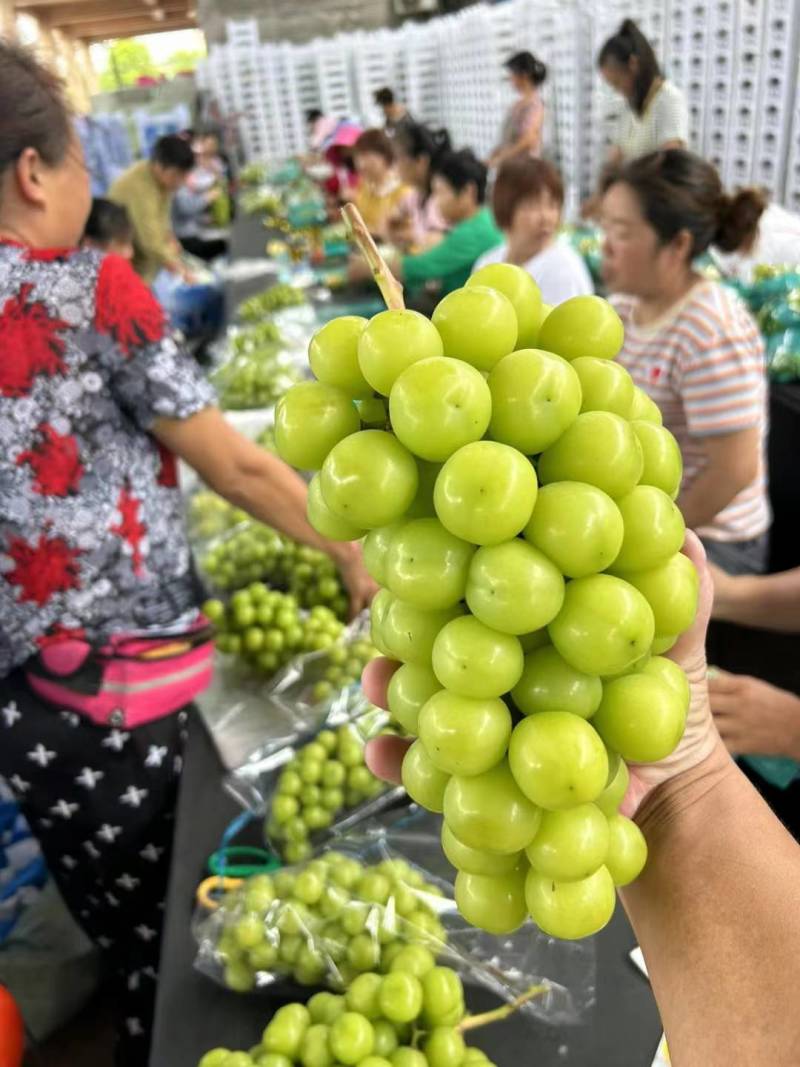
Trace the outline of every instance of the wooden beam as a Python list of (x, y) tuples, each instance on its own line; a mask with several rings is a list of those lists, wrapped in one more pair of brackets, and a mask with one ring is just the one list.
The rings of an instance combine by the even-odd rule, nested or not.
[(187, 16), (168, 18), (158, 22), (149, 17), (121, 19), (117, 21), (100, 22), (93, 24), (83, 24), (73, 27), (67, 27), (77, 38), (90, 42), (97, 42), (111, 39), (150, 35), (175, 30), (197, 28), (197, 19), (191, 19)]
[[(60, 6), (65, 3), (80, 2), (82, 0), (14, 0), (15, 6), (18, 11), (28, 11), (32, 9), (52, 8)], [(85, 0), (85, 2), (92, 2), (92, 0)]]
[[(105, 0), (94, 0), (88, 3), (69, 3), (57, 8), (48, 9), (46, 20), (52, 26), (71, 26), (76, 28), (83, 23), (95, 23), (108, 20), (132, 17), (149, 18), (155, 23), (149, 8), (144, 8), (139, 0), (121, 0), (112, 6)], [(187, 0), (162, 0), (157, 6), (168, 16), (187, 16), (189, 5)]]

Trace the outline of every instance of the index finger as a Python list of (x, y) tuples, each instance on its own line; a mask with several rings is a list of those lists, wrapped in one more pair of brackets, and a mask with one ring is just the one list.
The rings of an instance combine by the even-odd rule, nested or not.
[(369, 662), (366, 666), (362, 675), (362, 688), (369, 701), (379, 707), (388, 708), (387, 691), (389, 683), (393, 675), (401, 666), (399, 662), (383, 657), (379, 657)]

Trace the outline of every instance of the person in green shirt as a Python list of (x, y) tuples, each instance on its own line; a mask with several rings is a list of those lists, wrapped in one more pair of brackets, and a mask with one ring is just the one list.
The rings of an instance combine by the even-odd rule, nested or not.
[[(432, 195), (441, 216), (451, 228), (439, 244), (419, 254), (400, 257), (390, 261), (390, 268), (409, 292), (436, 287), (438, 295), (442, 296), (464, 285), (469, 277), (476, 261), (486, 252), (502, 243), (503, 237), (485, 204), (487, 169), (470, 149), (445, 153), (432, 167)], [(350, 267), (350, 280), (359, 280), (371, 277), (370, 269), (361, 258), (353, 258)]]
[(194, 153), (188, 141), (175, 135), (161, 137), (155, 144), (150, 159), (136, 162), (113, 183), (108, 194), (111, 201), (126, 208), (133, 227), (134, 268), (146, 283), (151, 284), (161, 269), (184, 276), (185, 272), (180, 260), (180, 247), (172, 231), (171, 218), (171, 207), (173, 196), (184, 184), (195, 163)]

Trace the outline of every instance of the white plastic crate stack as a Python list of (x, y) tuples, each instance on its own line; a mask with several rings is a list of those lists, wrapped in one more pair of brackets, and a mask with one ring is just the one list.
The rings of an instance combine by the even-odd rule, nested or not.
[[(791, 210), (800, 212), (800, 92), (796, 92), (793, 104), (791, 117), (784, 203)], [(796, 73), (796, 84), (800, 88), (800, 55), (796, 60), (797, 66)]]
[(285, 92), (285, 77), (278, 46), (268, 45), (261, 46), (259, 73), (257, 84), (264, 124), (262, 132), (266, 159), (283, 159), (296, 152), (295, 139), (292, 134), (295, 124), (286, 106), (290, 103)]
[[(555, 13), (549, 12), (554, 40), (549, 57), (550, 100), (552, 105), (557, 144), (555, 159), (564, 179), (565, 195), (565, 216), (570, 219), (576, 215), (581, 196), (580, 182), (581, 178), (582, 148), (585, 134), (583, 130), (579, 46), (585, 41), (581, 29), (581, 15), (576, 7)], [(549, 18), (545, 14), (542, 21)]]
[(406, 23), (397, 35), (398, 67), (404, 80), (407, 106), (417, 120), (434, 125), (443, 125), (443, 93), (439, 36), (440, 32), (436, 23), (421, 24)]
[(723, 178), (728, 185), (737, 186), (743, 185), (751, 181), (754, 143), (753, 135), (758, 115), (760, 90), (759, 79), (763, 44), (764, 3), (760, 0), (739, 0), (738, 21), (735, 49), (738, 59), (734, 80), (729, 138), (726, 148)]
[(319, 98), (315, 65), (312, 58), (305, 49), (285, 42), (270, 46), (278, 92), (278, 104), (286, 147), (285, 156), (306, 152), (308, 136), (305, 116), (307, 111), (317, 106)]
[(772, 196), (780, 195), (784, 188), (790, 129), (789, 117), (792, 113), (796, 102), (798, 39), (800, 32), (800, 15), (796, 0), (770, 0), (765, 18), (762, 57), (761, 84), (751, 180), (767, 189)]
[(262, 86), (263, 70), (262, 50), (257, 20), (227, 22), (227, 29), (233, 97), (233, 109), (238, 118), (239, 129), (246, 156), (249, 161), (258, 161), (270, 158), (269, 129)]
[(387, 30), (370, 33), (353, 33), (350, 38), (353, 61), (353, 75), (356, 114), (365, 126), (378, 126), (383, 124), (383, 115), (374, 101), (374, 95), (377, 90), (387, 86), (393, 89), (398, 99), (405, 99), (404, 73), (398, 52), (398, 34)]
[(351, 75), (351, 59), (352, 35), (338, 35), (331, 39), (318, 39), (310, 43), (315, 59), (319, 93), (319, 106), (325, 114), (340, 117), (353, 117), (357, 112)]
[(708, 78), (705, 96), (705, 119), (703, 143), (703, 154), (720, 172), (724, 169), (731, 137), (730, 133), (733, 115), (733, 91), (738, 69), (738, 56), (734, 46), (738, 38), (738, 22), (739, 6), (736, 0), (719, 0), (713, 5), (710, 25), (710, 48), (708, 60)]
[(287, 96), (291, 98), (288, 108), (295, 124), (296, 152), (305, 151), (307, 146), (307, 135), (305, 117), (308, 110), (320, 108), (320, 94), (317, 63), (312, 45), (295, 45), (285, 44), (280, 47), (285, 50), (284, 65), (286, 76), (290, 81), (286, 88)]
[(443, 46), (440, 52), (442, 91), (442, 117), (457, 147), (468, 145), (484, 158), (496, 144), (502, 115), (501, 86), (504, 79), (503, 60), (508, 57), (495, 48), (495, 26), (497, 21), (490, 10), (480, 6), (446, 18), (438, 29)]

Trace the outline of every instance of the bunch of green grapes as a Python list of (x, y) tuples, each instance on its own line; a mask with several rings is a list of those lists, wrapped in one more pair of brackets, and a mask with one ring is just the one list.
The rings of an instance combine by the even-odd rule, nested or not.
[[(635, 879), (646, 861), (645, 840), (635, 824), (616, 812), (628, 782), (625, 761), (652, 762), (666, 758), (682, 740), (689, 704), (689, 686), (683, 671), (664, 655), (695, 620), (698, 574), (681, 550), (686, 528), (675, 501), (683, 475), (680, 451), (657, 407), (616, 361), (623, 339), (623, 324), (610, 304), (595, 296), (579, 296), (548, 310), (527, 271), (504, 264), (484, 267), (437, 305), (431, 321), (411, 310), (386, 310), (368, 321), (348, 316), (328, 323), (311, 340), (309, 359), (317, 380), (291, 388), (275, 409), (278, 454), (297, 468), (318, 471), (309, 484), (308, 519), (322, 535), (347, 541), (363, 537), (366, 567), (382, 588), (372, 604), (372, 643), (401, 664), (389, 687), (389, 708), (400, 725), (419, 737), (403, 760), (402, 781), (413, 800), (445, 817), (449, 854), (458, 868), (455, 897), (465, 919), (493, 933), (512, 931), (530, 915), (545, 933), (566, 939), (591, 935), (611, 920), (617, 887)], [(363, 407), (388, 403), (389, 429), (363, 429)]]
[[(295, 543), (267, 526), (251, 522), (209, 549), (202, 557), (200, 565), (203, 572), (215, 588), (223, 591), (243, 589), (249, 583), (265, 582), (284, 589), (294, 597), (301, 608), (329, 607), (339, 619), (347, 618), (348, 600), (332, 560), (322, 551)], [(239, 508), (228, 513), (232, 526), (241, 521)], [(219, 520), (221, 514), (215, 506), (209, 524)]]
[(231, 504), (212, 490), (202, 489), (194, 493), (188, 504), (187, 519), (190, 538), (194, 541), (206, 541), (225, 533), (237, 525), (251, 520), (247, 513)]
[(378, 795), (387, 788), (386, 783), (374, 777), (366, 766), (364, 754), (364, 740), (356, 724), (348, 723), (335, 730), (322, 730), (315, 739), (300, 748), (296, 755), (283, 769), (278, 780), (265, 828), (266, 839), (290, 863), (302, 862), (312, 854), (311, 839), (314, 833), (329, 828), (341, 813), (353, 810), (365, 801)]
[(339, 639), (344, 627), (329, 608), (315, 607), (305, 616), (301, 613), (296, 597), (270, 589), (261, 583), (254, 583), (247, 588), (234, 593), (228, 605), (217, 599), (207, 600), (202, 607), (203, 614), (217, 627), (216, 645), (220, 652), (244, 658), (258, 672), (271, 675), (295, 656), (330, 647)]
[(244, 301), (238, 309), (238, 315), (245, 322), (261, 322), (264, 317), (286, 308), (302, 305), (307, 302), (305, 293), (300, 289), (285, 283), (280, 283)]
[(239, 993), (254, 989), (258, 972), (289, 974), (302, 985), (326, 984), (340, 991), (365, 972), (388, 972), (399, 958), (404, 961), (416, 953), (434, 965), (433, 953), (442, 950), (447, 936), (434, 908), (443, 896), (438, 886), (426, 882), (422, 873), (400, 858), (367, 865), (334, 850), (297, 868), (281, 870), (274, 875), (255, 875), (223, 898), (224, 927), (217, 943), (218, 957), (224, 969), (224, 984)]
[[(219, 1048), (206, 1053), (197, 1067), (333, 1067), (338, 1064), (347, 1067), (493, 1067), (483, 1050), (465, 1045), (465, 1035), (473, 1026), (467, 1026), (463, 985), (458, 975), (449, 968), (438, 966), (424, 947), (410, 947), (397, 954), (387, 974), (366, 973), (355, 979), (343, 995), (321, 992), (311, 997), (307, 1004), (293, 1003), (279, 1008), (264, 1031), (260, 1044), (245, 1053)], [(470, 1024), (481, 1023), (481, 1018), (472, 1018)]]
[(215, 370), (211, 377), (211, 381), (217, 391), (221, 408), (227, 410), (245, 410), (270, 407), (298, 380), (298, 372), (277, 348), (262, 348), (245, 353), (239, 353)]
[(244, 354), (264, 349), (274, 350), (282, 346), (283, 340), (279, 327), (272, 321), (268, 319), (244, 327), (231, 334), (230, 341), (233, 354)]
[(359, 682), (366, 664), (379, 655), (379, 651), (367, 640), (359, 639), (347, 644), (338, 644), (331, 647), (327, 653), (321, 678), (314, 682), (310, 694), (312, 702), (317, 703), (328, 699), (336, 691)]

